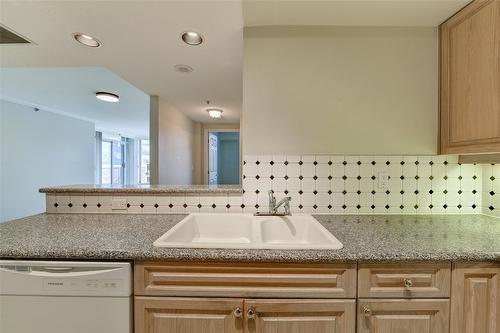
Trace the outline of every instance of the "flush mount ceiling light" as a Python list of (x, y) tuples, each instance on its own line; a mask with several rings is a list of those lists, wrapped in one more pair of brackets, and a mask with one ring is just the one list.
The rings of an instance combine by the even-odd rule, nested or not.
[(222, 118), (222, 114), (223, 110), (221, 109), (214, 108), (210, 108), (206, 110), (211, 118), (215, 118), (218, 119)]
[(81, 33), (73, 33), (73, 38), (78, 42), (84, 45), (91, 47), (100, 47), (101, 45), (100, 41), (97, 39), (91, 36)]
[(115, 94), (107, 92), (96, 92), (96, 98), (100, 100), (108, 102), (112, 102), (114, 103), (119, 101), (119, 96)]
[(193, 68), (187, 65), (182, 64), (178, 64), (174, 66), (174, 69), (179, 72), (184, 73), (191, 73), (193, 70)]
[(199, 33), (191, 31), (189, 31), (181, 34), (181, 38), (186, 44), (194, 46), (199, 45), (203, 42), (203, 37)]

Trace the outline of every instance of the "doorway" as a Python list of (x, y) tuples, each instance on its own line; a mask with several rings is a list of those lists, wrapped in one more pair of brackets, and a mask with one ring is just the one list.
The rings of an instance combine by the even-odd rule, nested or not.
[(226, 131), (216, 130), (207, 132), (207, 161), (206, 166), (207, 183), (210, 185), (225, 185), (240, 184), (240, 135), (239, 131)]

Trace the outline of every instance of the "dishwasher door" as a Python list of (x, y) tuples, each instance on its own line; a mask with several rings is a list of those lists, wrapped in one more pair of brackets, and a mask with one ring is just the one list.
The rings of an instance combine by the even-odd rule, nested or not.
[(0, 261), (0, 333), (7, 333), (95, 333), (132, 333), (132, 282), (131, 267), (129, 263), (83, 262), (15, 261)]

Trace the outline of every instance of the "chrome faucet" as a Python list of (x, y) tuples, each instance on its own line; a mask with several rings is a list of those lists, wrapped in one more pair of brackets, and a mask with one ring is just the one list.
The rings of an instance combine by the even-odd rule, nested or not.
[[(259, 212), (255, 213), (255, 215), (262, 216), (289, 216), (291, 215), (290, 206), (291, 197), (285, 197), (282, 199), (277, 203), (272, 190), (268, 190), (269, 202), (269, 212), (267, 213)], [(278, 208), (280, 207), (283, 206), (284, 208), (284, 213), (278, 213)]]

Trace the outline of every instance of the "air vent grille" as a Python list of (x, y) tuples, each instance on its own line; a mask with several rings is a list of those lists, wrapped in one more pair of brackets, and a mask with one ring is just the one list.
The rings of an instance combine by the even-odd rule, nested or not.
[(20, 36), (6, 28), (2, 26), (0, 26), (0, 44), (28, 44), (31, 42)]

